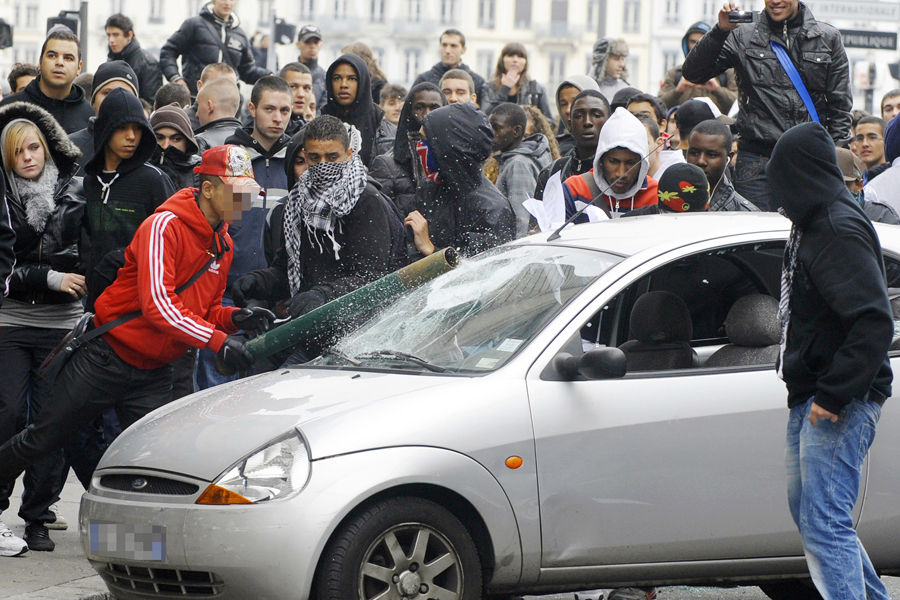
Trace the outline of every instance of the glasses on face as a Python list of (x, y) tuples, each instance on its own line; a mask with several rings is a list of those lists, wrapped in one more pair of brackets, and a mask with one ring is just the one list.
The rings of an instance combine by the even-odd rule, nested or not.
[(879, 141), (884, 139), (877, 134), (871, 133), (865, 135), (861, 134), (857, 135), (855, 139), (857, 143), (861, 143), (865, 141), (874, 142)]

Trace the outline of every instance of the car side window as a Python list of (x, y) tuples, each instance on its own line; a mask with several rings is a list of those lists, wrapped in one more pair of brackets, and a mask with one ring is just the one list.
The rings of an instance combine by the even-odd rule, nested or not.
[(894, 334), (892, 343), (889, 350), (893, 353), (900, 352), (900, 261), (890, 256), (884, 256), (887, 279), (888, 291), (894, 322)]
[[(758, 314), (761, 306), (770, 310), (773, 302), (777, 309), (784, 242), (767, 242), (724, 247), (687, 256), (666, 264), (630, 284), (607, 303), (585, 323), (581, 330), (582, 347), (585, 351), (597, 346), (615, 346), (623, 349), (629, 361), (629, 372), (680, 369), (701, 367), (719, 349), (732, 342), (726, 333), (726, 318), (739, 299), (745, 299), (742, 304), (751, 303)], [(753, 338), (761, 343), (776, 334), (768, 320), (759, 326), (767, 330)], [(757, 353), (748, 359), (745, 354), (742, 359), (768, 364), (767, 354)]]

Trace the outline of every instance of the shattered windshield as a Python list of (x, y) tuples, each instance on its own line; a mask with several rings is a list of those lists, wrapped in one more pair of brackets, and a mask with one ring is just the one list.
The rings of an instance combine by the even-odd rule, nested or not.
[(496, 249), (460, 263), (456, 269), (414, 290), (357, 330), (340, 341), (316, 363), (362, 366), (386, 366), (439, 372), (452, 371), (486, 372), (500, 367), (524, 344), (544, 327), (558, 310), (611, 267), (621, 261), (622, 257), (598, 251), (554, 246), (514, 246)]

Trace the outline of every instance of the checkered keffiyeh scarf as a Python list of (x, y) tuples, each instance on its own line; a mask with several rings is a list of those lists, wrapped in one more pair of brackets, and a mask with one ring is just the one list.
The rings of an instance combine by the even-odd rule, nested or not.
[(803, 231), (793, 224), (788, 242), (785, 249), (781, 278), (781, 293), (779, 303), (779, 317), (781, 321), (782, 332), (780, 345), (777, 375), (783, 380), (783, 363), (787, 340), (787, 336), (790, 317), (790, 296), (798, 259), (798, 249)]
[(290, 191), (284, 210), (284, 232), (288, 261), (288, 277), (292, 295), (297, 293), (302, 283), (302, 273), (300, 255), (301, 241), (304, 229), (309, 240), (317, 245), (322, 252), (322, 241), (319, 236), (323, 234), (331, 241), (336, 261), (340, 259), (339, 252), (341, 248), (335, 237), (335, 228), (339, 226), (338, 219), (344, 217), (355, 207), (367, 184), (367, 170), (355, 151), (349, 161), (332, 163), (324, 162), (310, 166)]

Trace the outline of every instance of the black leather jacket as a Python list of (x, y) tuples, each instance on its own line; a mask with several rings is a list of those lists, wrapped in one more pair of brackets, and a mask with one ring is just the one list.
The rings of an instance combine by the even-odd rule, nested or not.
[(769, 20), (767, 12), (762, 11), (758, 22), (741, 26), (729, 33), (715, 27), (700, 40), (687, 57), (683, 66), (683, 76), (693, 83), (703, 83), (730, 68), (734, 68), (738, 82), (740, 111), (737, 118), (741, 149), (768, 156), (781, 134), (797, 124), (811, 120), (800, 97), (770, 46), (771, 39), (784, 45), (802, 77), (815, 105), (822, 124), (836, 143), (846, 142), (850, 137), (852, 97), (850, 88), (848, 60), (839, 31), (830, 25), (817, 22), (809, 9), (801, 1), (798, 15), (786, 23), (777, 24)]

